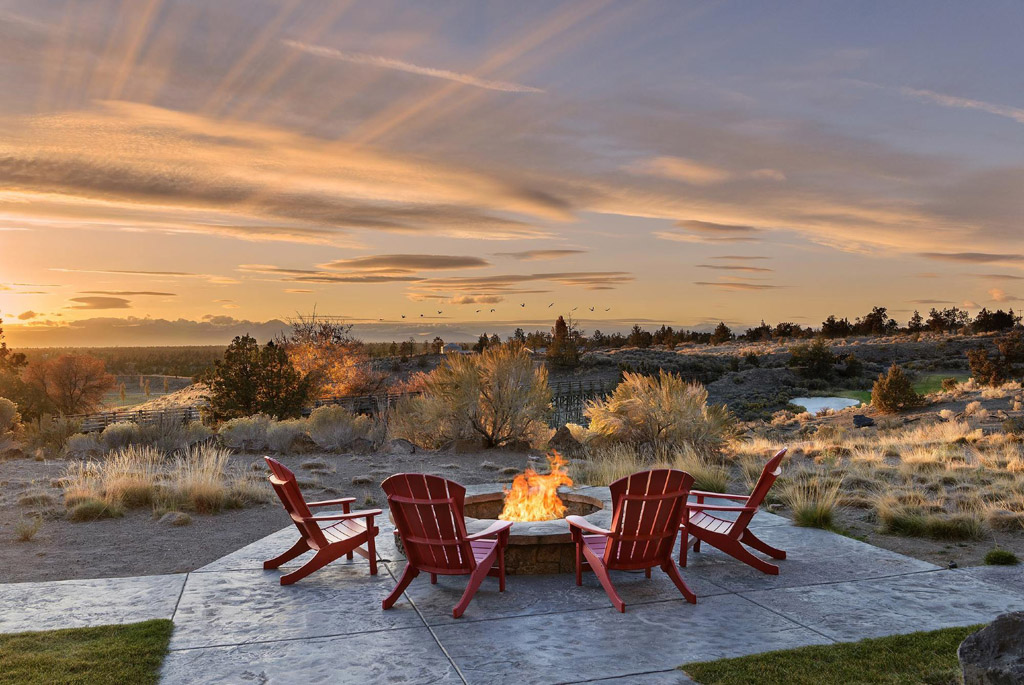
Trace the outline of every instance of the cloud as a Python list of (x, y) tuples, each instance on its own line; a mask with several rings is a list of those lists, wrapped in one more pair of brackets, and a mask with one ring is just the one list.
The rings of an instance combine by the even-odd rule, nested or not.
[(549, 282), (565, 286), (577, 286), (586, 289), (596, 289), (616, 286), (632, 282), (636, 279), (631, 273), (623, 272), (595, 271), (597, 272), (564, 272), (521, 274), (509, 274), (475, 277), (429, 278), (418, 284), (417, 288), (436, 292), (447, 291), (469, 291), (477, 293), (507, 293), (546, 292), (543, 290), (523, 290), (515, 287), (521, 284), (539, 282)]
[(270, 275), (281, 276), (278, 280), (285, 282), (310, 283), (365, 283), (370, 284), (379, 283), (412, 282), (423, 281), (422, 277), (408, 274), (404, 272), (372, 273), (355, 272), (341, 273), (316, 270), (280, 267), (271, 265), (251, 264), (245, 264), (238, 267), (240, 271)]
[(131, 307), (131, 301), (127, 299), (116, 297), (87, 296), (70, 298), (71, 302), (79, 303), (77, 305), (66, 307), (70, 309), (96, 310), (107, 309), (123, 309)]
[(768, 168), (762, 168), (736, 173), (723, 168), (682, 157), (672, 156), (660, 156), (654, 158), (639, 160), (626, 166), (627, 171), (634, 174), (654, 176), (698, 186), (710, 186), (733, 180), (743, 179), (764, 180), (779, 182), (787, 180), (786, 174), (780, 170)]
[(20, 320), (28, 320), (33, 319), (41, 315), (36, 312), (30, 310), (20, 313), (17, 318)]
[(1020, 301), (1022, 298), (1006, 293), (1003, 289), (997, 288), (988, 289), (988, 294), (993, 301), (999, 303)]
[(522, 261), (530, 261), (551, 260), (578, 254), (586, 253), (588, 250), (578, 249), (537, 249), (515, 252), (500, 252), (494, 253), (495, 256), (508, 257)]
[(1001, 273), (990, 274), (980, 273), (973, 273), (968, 275), (976, 278), (990, 280), (1024, 280), (1024, 276)]
[(996, 104), (984, 101), (951, 95), (925, 89), (919, 89), (908, 87), (899, 87), (898, 92), (904, 95), (921, 101), (928, 102), (951, 108), (975, 110), (1007, 118), (1020, 123), (1024, 124), (1024, 108)]
[(654, 232), (655, 236), (661, 239), (682, 242), (752, 242), (758, 240), (763, 230), (752, 226), (725, 224), (695, 220), (681, 220), (676, 223), (674, 228)]
[(452, 270), (478, 268), (490, 266), (489, 262), (479, 257), (424, 254), (383, 254), (343, 260), (336, 260), (319, 266), (323, 269), (345, 270), (343, 269), (412, 272), (426, 270)]
[(739, 265), (720, 265), (698, 264), (695, 268), (701, 268), (728, 271), (753, 272), (759, 272), (761, 273), (772, 272), (775, 270), (770, 268)]
[(1007, 254), (972, 252), (944, 253), (923, 252), (918, 255), (920, 256), (935, 260), (976, 264), (981, 263), (1014, 262), (1019, 262), (1024, 261), (1024, 255), (1020, 254)]
[(63, 268), (51, 268), (50, 271), (69, 273), (78, 273), (101, 274), (125, 276), (135, 276), (177, 279), (175, 278), (200, 279), (215, 284), (236, 284), (240, 281), (230, 277), (208, 274), (174, 271), (129, 270), (107, 269)]
[(154, 291), (118, 291), (114, 290), (110, 291), (104, 290), (89, 290), (87, 291), (81, 291), (82, 294), (97, 295), (122, 296), (163, 296), (176, 297), (177, 293)]
[(292, 40), (282, 40), (283, 44), (309, 54), (355, 64), (371, 66), (451, 81), (488, 90), (516, 93), (544, 93), (541, 89), (517, 83), (505, 81), (482, 79), (470, 74), (422, 66), (395, 59), (358, 52), (347, 52), (327, 47), (308, 44)]
[(946, 300), (932, 299), (917, 299), (909, 301), (913, 304), (924, 305), (943, 305), (956, 304), (952, 301)]
[(763, 256), (728, 255), (722, 255), (720, 256), (713, 256), (709, 259), (722, 260), (738, 260), (742, 261), (765, 260), (771, 259), (769, 257)]
[(787, 286), (782, 286), (766, 284), (734, 281), (729, 281), (709, 282), (699, 281), (694, 283), (695, 285), (712, 287), (724, 290), (735, 291), (748, 291), (771, 290), (783, 288)]
[(291, 288), (284, 289), (284, 293), (295, 294), (303, 294), (312, 293), (315, 291), (310, 289)]
[(448, 300), (452, 304), (464, 305), (467, 304), (493, 304), (503, 302), (505, 298), (497, 295), (463, 295), (454, 297)]

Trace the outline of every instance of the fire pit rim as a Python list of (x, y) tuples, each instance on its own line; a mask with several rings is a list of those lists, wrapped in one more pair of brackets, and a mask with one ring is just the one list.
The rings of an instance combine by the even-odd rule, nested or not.
[[(510, 532), (509, 545), (531, 545), (570, 542), (571, 538), (567, 521), (563, 518), (554, 520), (534, 522), (514, 522)], [(582, 517), (596, 525), (606, 527), (610, 524), (611, 510), (611, 501), (610, 490), (606, 487), (585, 486), (577, 488), (559, 488), (559, 495), (567, 500), (586, 503), (599, 508), (595, 511)], [(503, 491), (509, 485), (502, 483), (490, 483), (470, 486), (466, 486), (466, 504), (482, 501), (487, 498), (504, 496)], [(481, 531), (497, 519), (479, 519), (465, 516), (467, 530), (471, 533)]]

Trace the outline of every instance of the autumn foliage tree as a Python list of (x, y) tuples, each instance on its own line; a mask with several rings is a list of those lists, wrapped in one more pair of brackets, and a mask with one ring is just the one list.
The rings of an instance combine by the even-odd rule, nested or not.
[(552, 365), (567, 368), (576, 367), (579, 363), (579, 352), (575, 338), (572, 333), (570, 326), (565, 320), (563, 316), (559, 316), (552, 329), (551, 342), (547, 350), (547, 358)]
[(301, 316), (291, 322), (292, 329), (289, 334), (278, 339), (277, 344), (283, 348), (297, 371), (308, 380), (312, 397), (331, 397), (369, 394), (379, 389), (385, 380), (384, 374), (374, 371), (361, 342), (351, 335), (351, 325), (314, 316)]
[(116, 386), (116, 378), (107, 372), (103, 361), (89, 355), (73, 354), (65, 354), (58, 357), (31, 362), (25, 369), (22, 378), (25, 384), (36, 391), (45, 398), (51, 410), (61, 414), (72, 414), (85, 413), (93, 410), (100, 405), (105, 394)]

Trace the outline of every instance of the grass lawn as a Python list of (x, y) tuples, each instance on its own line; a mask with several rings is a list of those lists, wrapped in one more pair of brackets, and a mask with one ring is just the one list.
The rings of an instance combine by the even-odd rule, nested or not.
[(692, 679), (702, 684), (743, 685), (754, 683), (761, 685), (846, 685), (866, 683), (890, 685), (950, 685), (960, 682), (956, 651), (963, 639), (981, 626), (973, 626), (863, 640), (854, 643), (814, 646), (709, 662), (688, 664), (681, 667)]
[[(955, 377), (959, 383), (970, 379), (970, 374), (966, 372), (947, 372), (943, 373), (921, 375), (914, 383), (914, 389), (919, 393), (925, 395), (940, 391), (943, 378)], [(833, 396), (858, 400), (868, 405), (871, 400), (871, 390), (840, 389), (833, 392), (829, 391)]]
[(170, 620), (153, 620), (135, 624), (0, 635), (0, 684), (39, 685), (114, 683), (121, 684), (140, 684), (157, 683), (173, 626)]

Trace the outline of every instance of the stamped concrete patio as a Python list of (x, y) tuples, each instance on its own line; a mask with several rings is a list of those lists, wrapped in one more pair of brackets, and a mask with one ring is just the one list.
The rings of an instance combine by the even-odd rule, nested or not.
[(450, 617), (467, 579), (441, 577), (435, 587), (422, 575), (392, 610), (382, 611), (379, 604), (393, 586), (405, 562), (395, 548), (385, 514), (378, 539), (381, 573), (371, 578), (365, 560), (339, 561), (290, 587), (278, 585), (279, 571), (262, 571), (262, 561), (289, 547), (296, 534), (291, 526), (189, 574), (146, 577), (0, 585), (0, 633), (173, 618), (175, 628), (162, 676), (165, 683), (378, 683), (563, 683), (605, 681), (616, 683), (689, 683), (676, 666), (687, 662), (990, 621), (1001, 612), (1024, 609), (1024, 568), (990, 567), (949, 570), (824, 531), (792, 527), (786, 519), (760, 511), (751, 528), (768, 543), (790, 552), (779, 576), (766, 576), (712, 549), (691, 556), (683, 575), (699, 597), (697, 606), (687, 604), (664, 574), (618, 573), (613, 578), (628, 608), (624, 615), (614, 610), (592, 574), (577, 588), (571, 575), (510, 576), (505, 594), (498, 592), (496, 579), (487, 579), (461, 620)]

